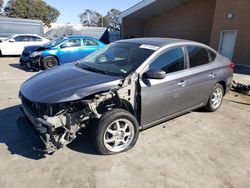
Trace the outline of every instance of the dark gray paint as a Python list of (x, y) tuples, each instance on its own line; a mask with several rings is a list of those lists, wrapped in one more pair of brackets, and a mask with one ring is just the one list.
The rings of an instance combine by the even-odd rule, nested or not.
[[(149, 38), (145, 39), (134, 39), (119, 41), (120, 42), (125, 42), (141, 44), (154, 45), (161, 47), (145, 61), (136, 71), (140, 76), (139, 82), (141, 89), (141, 125), (146, 127), (188, 111), (205, 105), (216, 83), (222, 81), (226, 83), (227, 91), (228, 91), (232, 82), (232, 72), (229, 67), (230, 60), (218, 54), (214, 62), (209, 64), (169, 74), (165, 78), (160, 80), (154, 79), (143, 79), (142, 75), (148, 70), (148, 66), (153, 60), (156, 57), (164, 51), (177, 46), (195, 45), (210, 49), (216, 53), (214, 50), (204, 45), (189, 41), (170, 39)], [(62, 66), (40, 73), (31, 78), (24, 83), (21, 88), (21, 93), (31, 101), (45, 103), (54, 103), (70, 101), (80, 99), (95, 93), (108, 90), (118, 85), (121, 78), (117, 77), (94, 73), (80, 69), (72, 64)], [(213, 72), (214, 76), (210, 76)]]
[(227, 91), (228, 91), (231, 85), (233, 75), (229, 67), (230, 61), (218, 54), (214, 62), (204, 65), (169, 74), (167, 74), (166, 78), (162, 80), (149, 79), (141, 81), (140, 80), (141, 90), (142, 105), (141, 110), (141, 126), (148, 127), (165, 120), (179, 115), (187, 112), (194, 109), (201, 107), (207, 104), (209, 97), (213, 90), (215, 84), (222, 81), (226, 83)]
[(145, 125), (163, 118), (177, 112), (182, 111), (188, 106), (187, 99), (186, 101), (187, 92), (186, 88), (178, 85), (183, 79), (183, 70), (176, 75), (176, 74), (169, 75), (164, 79), (161, 80), (151, 79), (140, 81), (141, 89), (142, 104), (141, 113), (142, 120), (142, 125)]
[(87, 71), (77, 67), (72, 63), (70, 63), (39, 73), (29, 79), (23, 83), (21, 87), (21, 91), (22, 95), (31, 101), (41, 103), (57, 103), (71, 101), (81, 99), (94, 93), (108, 90), (118, 85), (121, 78)]

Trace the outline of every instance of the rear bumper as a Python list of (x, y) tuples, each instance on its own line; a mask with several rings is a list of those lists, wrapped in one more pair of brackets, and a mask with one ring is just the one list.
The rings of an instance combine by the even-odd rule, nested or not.
[(226, 89), (225, 93), (227, 93), (231, 90), (233, 82), (233, 74), (229, 75), (231, 76), (226, 80)]
[(228, 84), (227, 83), (225, 94), (229, 92), (230, 91), (232, 87), (232, 83)]

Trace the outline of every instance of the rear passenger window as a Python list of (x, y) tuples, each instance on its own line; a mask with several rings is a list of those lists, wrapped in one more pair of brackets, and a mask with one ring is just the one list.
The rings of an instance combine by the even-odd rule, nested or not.
[(42, 39), (38, 37), (34, 36), (29, 36), (29, 41), (42, 41)]
[(169, 50), (160, 55), (159, 57), (150, 64), (149, 69), (162, 70), (166, 72), (167, 73), (178, 72), (176, 71), (184, 70), (185, 66), (184, 60), (184, 56), (182, 48), (176, 48)]
[(210, 55), (211, 61), (213, 62), (216, 58), (217, 56), (218, 55), (210, 50), (208, 50)]
[(70, 39), (65, 43), (66, 47), (80, 47), (81, 45), (81, 40), (79, 39)]
[(97, 42), (93, 40), (89, 39), (85, 39), (84, 42), (85, 46), (98, 46)]
[(188, 49), (190, 64), (190, 68), (195, 67), (206, 64), (210, 63), (210, 61), (207, 49), (199, 47), (191, 46), (189, 46)]

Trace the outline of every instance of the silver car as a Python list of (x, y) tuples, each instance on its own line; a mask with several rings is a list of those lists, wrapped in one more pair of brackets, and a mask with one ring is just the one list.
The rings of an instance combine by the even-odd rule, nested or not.
[[(198, 108), (202, 108), (211, 112), (216, 111), (221, 105), (225, 93), (229, 91), (232, 81), (234, 65), (230, 60), (222, 56), (206, 45), (191, 41), (163, 38), (139, 38), (119, 41), (108, 45), (83, 59), (63, 66), (39, 73), (25, 82), (21, 87), (20, 92), (23, 112), (30, 122), (29, 126), (42, 142), (37, 149), (51, 153), (73, 141), (76, 137), (78, 132), (88, 127), (92, 128), (92, 139), (97, 150), (101, 154), (114, 154), (126, 151), (134, 146), (138, 138), (140, 131), (163, 122), (171, 118), (176, 117)], [(28, 127), (24, 123), (21, 127)]]

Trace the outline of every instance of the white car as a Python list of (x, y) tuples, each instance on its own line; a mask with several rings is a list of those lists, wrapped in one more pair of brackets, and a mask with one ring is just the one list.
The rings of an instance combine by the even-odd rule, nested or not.
[(0, 55), (21, 55), (24, 49), (24, 47), (32, 45), (42, 45), (48, 42), (49, 42), (49, 40), (38, 35), (32, 34), (15, 34), (4, 40), (0, 41)]

